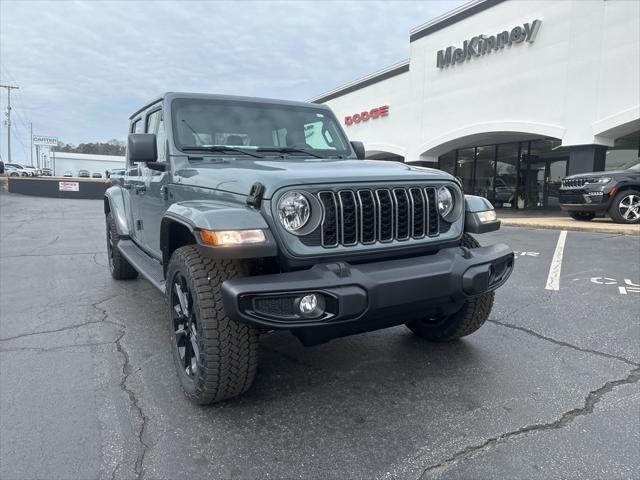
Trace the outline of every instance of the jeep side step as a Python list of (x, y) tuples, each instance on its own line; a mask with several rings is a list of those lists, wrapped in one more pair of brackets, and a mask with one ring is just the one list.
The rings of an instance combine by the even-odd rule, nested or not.
[(120, 240), (117, 245), (118, 249), (132, 266), (147, 280), (164, 295), (165, 291), (165, 283), (163, 271), (161, 264), (148, 255), (131, 240)]

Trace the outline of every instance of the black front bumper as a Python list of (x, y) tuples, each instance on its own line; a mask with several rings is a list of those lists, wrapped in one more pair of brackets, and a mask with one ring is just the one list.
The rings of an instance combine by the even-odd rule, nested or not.
[(607, 212), (612, 198), (601, 190), (575, 189), (567, 189), (569, 190), (559, 189), (559, 203), (562, 210), (568, 212), (592, 212), (598, 214), (602, 214)]
[[(443, 249), (432, 255), (354, 265), (343, 262), (319, 264), (307, 270), (232, 279), (225, 281), (222, 286), (222, 297), (225, 310), (230, 318), (262, 328), (291, 330), (306, 343), (317, 343), (336, 337), (385, 327), (432, 315), (452, 313), (458, 310), (466, 299), (498, 288), (507, 280), (513, 269), (513, 251), (503, 243), (491, 246), (471, 249), (457, 247)], [(304, 318), (298, 314), (296, 299), (311, 292), (322, 296), (326, 302), (326, 312), (315, 318)]]

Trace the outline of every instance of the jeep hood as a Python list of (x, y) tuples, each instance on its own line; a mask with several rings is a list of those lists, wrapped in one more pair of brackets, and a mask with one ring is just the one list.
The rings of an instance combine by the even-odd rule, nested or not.
[(439, 170), (409, 165), (404, 163), (389, 161), (330, 159), (296, 159), (276, 160), (248, 159), (205, 160), (193, 161), (177, 169), (174, 175), (174, 182), (184, 185), (225, 191), (247, 196), (252, 185), (258, 181), (265, 186), (264, 198), (269, 198), (280, 188), (298, 185), (342, 184), (351, 185), (359, 183), (429, 181), (454, 180), (451, 175)]

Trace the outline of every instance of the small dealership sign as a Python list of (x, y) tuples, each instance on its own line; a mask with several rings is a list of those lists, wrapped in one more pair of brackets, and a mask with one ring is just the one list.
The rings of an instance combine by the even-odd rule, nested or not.
[(540, 20), (534, 20), (531, 24), (527, 23), (515, 27), (508, 31), (506, 30), (495, 35), (479, 35), (464, 41), (462, 47), (457, 48), (453, 46), (437, 51), (436, 66), (441, 69), (448, 66), (467, 61), (473, 57), (478, 57), (492, 52), (501, 50), (506, 46), (516, 45), (524, 42), (533, 43), (535, 40), (542, 21)]
[(351, 115), (346, 116), (344, 121), (347, 126), (357, 123), (369, 121), (371, 119), (377, 119), (383, 117), (388, 116), (389, 110), (388, 104), (383, 106), (377, 107), (372, 109)]
[(59, 191), (75, 191), (75, 192), (79, 191), (79, 182), (60, 181), (59, 184)]
[(46, 136), (40, 135), (33, 135), (32, 140), (34, 145), (49, 146), (57, 146), (58, 142), (58, 141), (57, 137)]

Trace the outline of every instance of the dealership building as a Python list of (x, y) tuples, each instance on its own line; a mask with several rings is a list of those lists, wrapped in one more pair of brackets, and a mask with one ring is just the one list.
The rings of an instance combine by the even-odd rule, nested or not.
[(119, 170), (125, 168), (125, 157), (123, 156), (60, 152), (51, 152), (47, 166), (52, 167), (54, 176), (62, 176), (66, 173), (70, 173), (73, 176), (77, 176), (80, 170), (88, 170), (91, 174), (95, 173), (99, 173), (104, 177), (107, 171)]
[(310, 101), (329, 105), (338, 116), (351, 140), (363, 140), (368, 158), (404, 161), (441, 169), (460, 177), (466, 192), (486, 196), (498, 207), (535, 209), (557, 207), (557, 190), (563, 177), (576, 173), (618, 169), (638, 160), (640, 148), (640, 2), (633, 0), (523, 0), (474, 0), (410, 31), (410, 58), (318, 96)]

